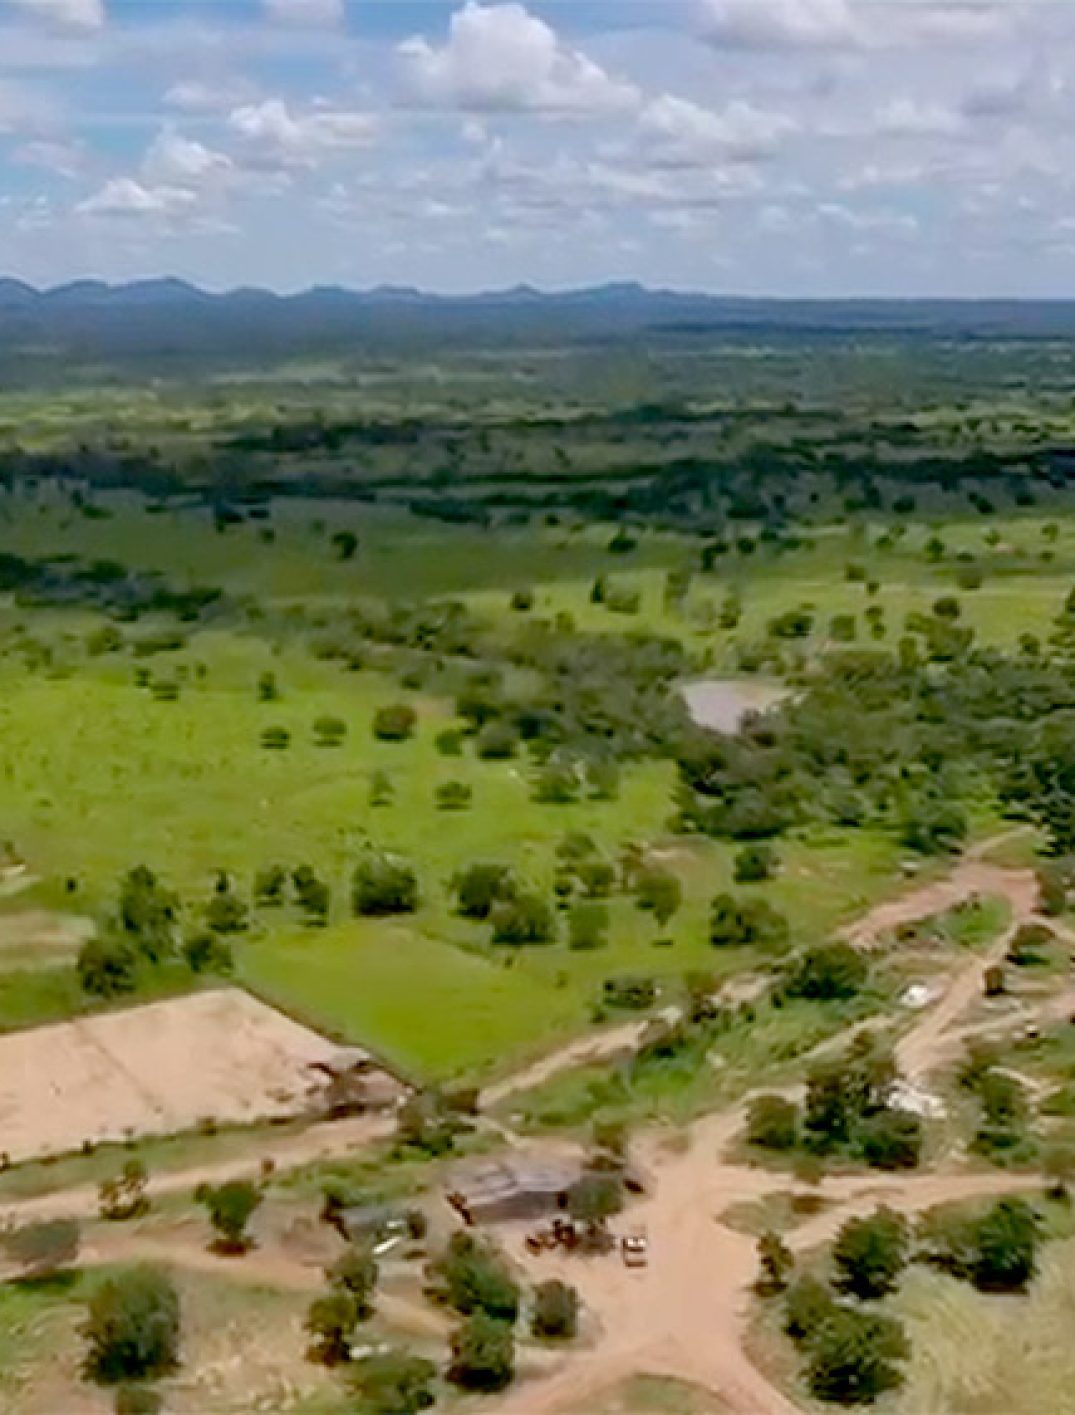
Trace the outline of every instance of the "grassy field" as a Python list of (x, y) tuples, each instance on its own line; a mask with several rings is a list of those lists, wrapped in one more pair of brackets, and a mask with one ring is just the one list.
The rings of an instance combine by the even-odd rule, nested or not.
[[(732, 882), (732, 846), (671, 835), (673, 768), (655, 761), (627, 768), (618, 800), (538, 805), (524, 758), (500, 763), (440, 755), (433, 738), (453, 719), (448, 701), (401, 688), (381, 672), (346, 673), (313, 657), (302, 638), (271, 641), (236, 623), (197, 629), (181, 649), (145, 660), (152, 675), (179, 683), (179, 701), (163, 702), (135, 684), (130, 654), (86, 655), (85, 639), (101, 621), (85, 611), (30, 610), (11, 604), (0, 610), (0, 766), (7, 836), (16, 841), (39, 882), (2, 908), (61, 907), (96, 916), (109, 907), (119, 876), (134, 863), (147, 862), (181, 893), (193, 918), (222, 868), (247, 892), (259, 867), (311, 863), (334, 888), (330, 926), (312, 931), (286, 911), (263, 911), (237, 946), (238, 976), (262, 996), (348, 1041), (367, 1043), (418, 1076), (449, 1077), (503, 1069), (587, 1025), (606, 977), (639, 972), (673, 981), (692, 968), (734, 973), (757, 963), (746, 950), (714, 951), (705, 938), (708, 901)], [(736, 558), (728, 572), (697, 577), (684, 607), (664, 603), (665, 568), (683, 564), (689, 548), (673, 535), (646, 534), (630, 557), (608, 555), (606, 531), (529, 528), (489, 535), (410, 519), (396, 513), (324, 503), (278, 502), (272, 544), (250, 525), (218, 534), (205, 511), (173, 510), (155, 516), (132, 498), (114, 497), (104, 520), (80, 517), (42, 495), (8, 496), (0, 524), (0, 552), (117, 560), (266, 604), (317, 601), (331, 624), (332, 607), (364, 596), (458, 594), (494, 621), (511, 616), (508, 592), (522, 584), (536, 587), (536, 612), (571, 611), (580, 627), (619, 633), (647, 627), (684, 639), (699, 662), (724, 662), (782, 609), (810, 603), (822, 635), (830, 613), (861, 611), (871, 598), (842, 572), (877, 533), (833, 528), (801, 552)], [(552, 885), (556, 843), (568, 831), (587, 832), (612, 863), (628, 843), (642, 843), (681, 877), (686, 899), (659, 950), (652, 921), (623, 896), (610, 899), (610, 946), (581, 954), (563, 944), (509, 952), (489, 947), (487, 929), (456, 918), (447, 884), (455, 870), (473, 859), (501, 860), (542, 890)], [(790, 918), (795, 942), (815, 941), (892, 887), (901, 851), (885, 834), (832, 831), (784, 844), (779, 878), (759, 888)], [(990, 554), (1008, 566), (964, 599), (966, 619), (1003, 642), (1030, 627), (1045, 632), (1075, 567), (1075, 525), (1048, 539), (1052, 562), (1038, 560), (1042, 523), (1029, 518), (1008, 524)], [(355, 921), (348, 912), (348, 872), (367, 843), (409, 855), (419, 871), (423, 905), (404, 920)], [(904, 613), (951, 589), (951, 566), (925, 564), (923, 526), (876, 556), (877, 594), (895, 638)], [(70, 968), (43, 965), (0, 970), (0, 1026), (21, 1026), (78, 1011), (80, 1001)], [(416, 739), (399, 745), (375, 742), (369, 727), (378, 705), (409, 699), (420, 715)], [(643, 592), (638, 615), (622, 615), (590, 602), (592, 576), (609, 570)], [(319, 523), (355, 527), (361, 546), (355, 564), (339, 564)], [(433, 805), (436, 786), (461, 779), (474, 791), (472, 808), (447, 815)], [(714, 628), (711, 612), (730, 588), (742, 595), (745, 619), (734, 633)], [(349, 729), (342, 746), (318, 746), (312, 724), (324, 715), (341, 719)], [(26, 632), (49, 642), (52, 663), (28, 672), (23, 651)], [(950, 550), (981, 545), (981, 529), (966, 522), (942, 531)], [(268, 724), (291, 732), (288, 751), (265, 751), (259, 737)], [(269, 670), (277, 677), (279, 701), (259, 702), (256, 681)], [(390, 804), (369, 804), (376, 772), (391, 780)], [(185, 985), (165, 974), (160, 989)]]
[[(738, 970), (750, 962), (739, 949), (721, 956), (705, 940), (708, 899), (731, 882), (732, 849), (713, 842), (667, 837), (672, 769), (655, 763), (627, 771), (618, 801), (549, 805), (533, 802), (525, 763), (441, 757), (432, 741), (448, 710), (438, 701), (414, 698), (421, 719), (416, 739), (401, 745), (374, 742), (369, 725), (376, 706), (401, 694), (379, 674), (340, 674), (296, 652), (273, 656), (265, 645), (227, 632), (196, 635), (182, 659), (205, 665), (205, 678), (185, 686), (178, 702), (160, 702), (131, 683), (128, 669), (90, 661), (69, 676), (29, 676), (9, 661), (0, 668), (0, 772), (5, 783), (6, 828), (43, 881), (5, 907), (65, 903), (92, 914), (108, 907), (119, 876), (136, 860), (156, 868), (194, 907), (208, 896), (216, 869), (226, 869), (245, 890), (264, 865), (313, 863), (334, 887), (333, 919), (326, 930), (305, 929), (285, 911), (264, 911), (238, 948), (239, 975), (263, 995), (351, 1041), (364, 1041), (420, 1074), (447, 1075), (505, 1064), (585, 1024), (606, 975), (634, 970), (674, 977), (693, 967)], [(490, 858), (510, 863), (537, 886), (551, 884), (557, 842), (569, 830), (589, 833), (612, 861), (628, 841), (649, 842), (680, 876), (686, 903), (668, 931), (673, 947), (654, 949), (655, 927), (627, 898), (612, 899), (609, 948), (571, 953), (564, 944), (508, 953), (487, 946), (487, 929), (456, 918), (447, 886), (452, 873), (468, 860)], [(761, 888), (793, 919), (797, 938), (816, 939), (888, 887), (899, 852), (880, 835), (836, 833), (786, 849), (779, 879)], [(419, 868), (424, 903), (413, 919), (359, 921), (348, 917), (347, 872), (367, 841), (408, 854)], [(76, 1011), (80, 999), (68, 968), (0, 972), (0, 1018), (9, 1027)], [(474, 807), (447, 816), (433, 806), (433, 789), (449, 777), (473, 786)], [(348, 739), (338, 748), (316, 746), (311, 723), (325, 713), (349, 723)], [(269, 721), (289, 728), (293, 744), (284, 753), (263, 750), (259, 733)], [(259, 673), (271, 665), (281, 686), (280, 702), (258, 703), (254, 687)], [(373, 772), (387, 772), (395, 792), (390, 805), (369, 804)], [(65, 896), (60, 880), (77, 881), (75, 893)]]

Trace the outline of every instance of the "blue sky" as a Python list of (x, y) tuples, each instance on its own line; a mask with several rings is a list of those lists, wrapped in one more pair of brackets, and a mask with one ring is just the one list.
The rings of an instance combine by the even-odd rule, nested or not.
[(1075, 0), (392, 0), (0, 0), (0, 270), (43, 285), (88, 275), (118, 280), (170, 272), (216, 289), (251, 282), (288, 290), (316, 283), (401, 284), (457, 291), (527, 282), (555, 288), (620, 279), (736, 293), (1075, 296)]

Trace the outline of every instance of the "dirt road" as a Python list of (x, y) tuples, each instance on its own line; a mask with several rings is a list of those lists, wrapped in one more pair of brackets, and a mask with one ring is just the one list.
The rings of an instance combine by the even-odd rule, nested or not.
[[(651, 1133), (637, 1144), (640, 1167), (659, 1177), (652, 1193), (631, 1208), (628, 1222), (647, 1231), (651, 1257), (646, 1270), (627, 1270), (617, 1258), (587, 1259), (527, 1254), (520, 1233), (509, 1237), (507, 1245), (534, 1281), (559, 1276), (578, 1287), (587, 1311), (601, 1321), (590, 1342), (550, 1363), (545, 1359), (496, 1405), (497, 1415), (573, 1415), (593, 1408), (601, 1393), (636, 1374), (667, 1375), (694, 1382), (717, 1395), (737, 1415), (794, 1415), (796, 1408), (749, 1360), (745, 1341), (756, 1262), (755, 1241), (721, 1219), (730, 1207), (781, 1192), (809, 1192), (827, 1204), (824, 1211), (795, 1230), (790, 1240), (799, 1250), (826, 1241), (850, 1214), (869, 1211), (879, 1200), (911, 1213), (940, 1203), (1034, 1188), (1033, 1176), (952, 1171), (925, 1175), (836, 1175), (805, 1191), (786, 1175), (729, 1161), (723, 1155), (742, 1127), (746, 1102), (697, 1122), (684, 1137)], [(957, 865), (947, 879), (932, 883), (869, 911), (845, 935), (865, 947), (899, 924), (943, 911), (974, 895), (1002, 895), (1012, 904), (1012, 927), (987, 950), (977, 953), (950, 980), (943, 995), (897, 1044), (898, 1061), (908, 1075), (920, 1078), (951, 1051), (961, 1015), (981, 994), (983, 971), (1005, 954), (1011, 931), (1034, 917), (1036, 890), (1033, 873), (989, 864), (980, 854)], [(319, 1125), (293, 1137), (258, 1137), (244, 1158), (156, 1176), (153, 1193), (182, 1192), (198, 1183), (254, 1173), (265, 1157), (284, 1169), (347, 1153), (386, 1137), (393, 1120), (378, 1118)], [(635, 1045), (645, 1024), (632, 1024), (596, 1038), (574, 1043), (485, 1091), (482, 1101), (492, 1105), (567, 1068), (607, 1057)], [(96, 1209), (96, 1191), (74, 1190), (6, 1206), (17, 1221), (57, 1214), (92, 1214)], [(160, 1259), (192, 1265), (222, 1263), (209, 1253), (176, 1252), (175, 1243)], [(268, 1254), (228, 1268), (269, 1279)], [(274, 1279), (306, 1287), (311, 1275), (291, 1267), (287, 1278), (273, 1257)], [(112, 1260), (117, 1252), (112, 1247), (97, 1260)]]

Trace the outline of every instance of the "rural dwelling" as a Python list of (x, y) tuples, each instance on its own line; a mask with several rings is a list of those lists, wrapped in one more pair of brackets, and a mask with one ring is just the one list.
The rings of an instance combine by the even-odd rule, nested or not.
[(376, 1243), (385, 1238), (406, 1234), (408, 1230), (406, 1215), (397, 1205), (370, 1203), (326, 1209), (326, 1219), (339, 1233), (346, 1242), (354, 1244)]
[(566, 1209), (568, 1193), (582, 1173), (580, 1165), (569, 1161), (531, 1158), (513, 1155), (500, 1158), (484, 1158), (458, 1167), (452, 1175), (447, 1199), (468, 1225), (543, 1219)]
[(311, 1062), (311, 1069), (317, 1074), (319, 1083), (315, 1089), (316, 1101), (332, 1118), (395, 1109), (407, 1095), (408, 1088), (367, 1053), (358, 1048), (340, 1048), (330, 1059)]

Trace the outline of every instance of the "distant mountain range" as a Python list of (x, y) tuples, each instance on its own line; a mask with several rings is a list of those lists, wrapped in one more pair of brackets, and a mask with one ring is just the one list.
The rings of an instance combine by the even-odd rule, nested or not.
[(381, 287), (365, 291), (319, 286), (291, 296), (246, 287), (215, 295), (178, 279), (164, 278), (116, 285), (86, 279), (42, 291), (15, 279), (0, 279), (0, 372), (16, 357), (38, 362), (57, 358), (166, 364), (181, 360), (244, 362), (310, 353), (345, 353), (457, 343), (493, 346), (604, 341), (627, 337), (686, 338), (748, 333), (838, 335), (870, 332), (962, 338), (1075, 338), (1075, 301), (789, 300), (725, 297), (617, 283), (563, 292), (544, 292), (525, 286), (468, 295), (433, 295), (411, 288)]

